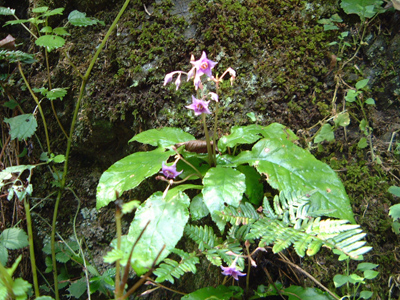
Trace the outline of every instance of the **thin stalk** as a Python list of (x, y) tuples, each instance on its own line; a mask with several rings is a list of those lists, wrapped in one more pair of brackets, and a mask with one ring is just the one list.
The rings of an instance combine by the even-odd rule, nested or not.
[(51, 238), (51, 248), (52, 256), (53, 272), (55, 295), (56, 300), (60, 300), (58, 289), (58, 277), (56, 265), (57, 261), (55, 255), (55, 240), (56, 224), (59, 204), (66, 184), (66, 180), (68, 169), (69, 156), (70, 154), (72, 143), (72, 139), (74, 131), (81, 102), (85, 92), (85, 88), (91, 72), (98, 57), (103, 48), (108, 40), (109, 37), (116, 26), (123, 13), (126, 9), (130, 1), (131, 0), (126, 0), (124, 4), (105, 36), (102, 42), (95, 53), (85, 74), (82, 79), (79, 96), (77, 101), (72, 120), (70, 130), (69, 137), (67, 141), (67, 147), (65, 155), (65, 159), (62, 178), (54, 209), (53, 216)]
[(23, 201), (25, 210), (27, 225), (28, 237), (29, 245), (30, 257), (32, 273), (34, 286), (35, 296), (36, 298), (40, 296), (38, 281), (37, 274), (35, 256), (34, 249), (33, 234), (32, 227), (32, 223), (30, 211), (30, 207), (29, 200), (25, 197)]
[(217, 126), (218, 120), (219, 106), (219, 102), (216, 102), (215, 107), (215, 117), (213, 133), (213, 157), (215, 164), (216, 162), (216, 149), (217, 145), (216, 140)]
[(210, 141), (210, 139), (206, 123), (206, 117), (204, 113), (203, 112), (202, 117), (204, 127), (204, 131), (206, 140), (208, 156), (209, 165), (212, 166), (214, 166), (214, 163), (213, 159), (211, 146)]
[[(122, 215), (120, 199), (115, 202), (116, 206), (116, 213), (115, 218), (116, 222), (117, 240), (117, 250), (119, 251), (121, 247), (121, 242), (122, 230), (121, 221)], [(120, 298), (123, 294), (123, 287), (121, 290), (120, 283), (120, 260), (117, 260), (116, 263), (115, 285), (115, 298)]]
[(32, 90), (23, 72), (20, 62), (18, 62), (18, 66), (21, 76), (23, 79), (35, 102), (36, 102), (38, 108), (43, 122), (46, 137), (47, 147), (48, 153), (51, 153), (49, 137), (48, 132), (47, 125), (44, 114), (42, 108), (38, 99)]
[[(68, 139), (68, 136), (57, 115), (54, 105), (53, 100), (50, 100), (51, 105), (54, 116), (60, 128), (64, 134), (67, 139)], [(48, 52), (46, 48), (44, 49), (45, 53), (45, 56), (47, 71), (48, 80), (49, 90), (52, 90), (52, 87), (50, 75), (50, 70), (48, 56)]]

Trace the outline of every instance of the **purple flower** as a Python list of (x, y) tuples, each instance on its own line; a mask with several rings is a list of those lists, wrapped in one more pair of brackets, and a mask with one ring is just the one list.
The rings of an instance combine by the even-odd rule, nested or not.
[(159, 172), (162, 173), (166, 178), (171, 179), (173, 179), (179, 175), (183, 172), (183, 170), (179, 172), (176, 169), (176, 164), (171, 165), (173, 166), (167, 166), (163, 161), (162, 164), (162, 170)]
[(236, 268), (235, 262), (229, 267), (225, 267), (221, 266), (222, 271), (223, 270), (222, 274), (227, 276), (231, 276), (236, 280), (238, 280), (238, 276), (245, 276), (246, 274), (239, 271)]
[(191, 61), (191, 62), (196, 69), (197, 71), (196, 76), (200, 77), (201, 76), (205, 73), (208, 77), (212, 77), (211, 68), (212, 70), (217, 63), (207, 59), (206, 53), (203, 51), (202, 55), (200, 59), (196, 61)]
[(207, 114), (211, 114), (211, 113), (208, 108), (209, 102), (211, 101), (206, 101), (200, 100), (196, 98), (192, 95), (192, 104), (185, 107), (194, 110), (195, 115), (197, 116), (202, 114), (203, 113)]
[(166, 75), (164, 79), (164, 86), (170, 82), (172, 81), (173, 77), (173, 76), (175, 72), (173, 72), (166, 74)]

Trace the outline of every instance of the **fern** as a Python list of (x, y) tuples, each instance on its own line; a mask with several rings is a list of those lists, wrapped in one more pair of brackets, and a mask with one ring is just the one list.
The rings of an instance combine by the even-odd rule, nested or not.
[(23, 63), (31, 63), (35, 62), (34, 56), (30, 54), (17, 50), (18, 51), (0, 50), (0, 60), (6, 60), (10, 63), (14, 63), (19, 61)]
[(180, 256), (181, 258), (180, 262), (167, 258), (164, 261), (154, 272), (157, 277), (156, 282), (163, 282), (167, 280), (173, 284), (174, 282), (174, 276), (177, 280), (184, 274), (188, 272), (195, 274), (197, 270), (195, 265), (199, 263), (199, 258), (197, 257), (195, 252), (187, 253), (179, 249), (175, 249), (170, 252), (172, 252)]
[(221, 212), (216, 212), (216, 214), (220, 216), (223, 220), (230, 223), (234, 225), (238, 225), (242, 224), (245, 225), (253, 223), (260, 218), (257, 212), (254, 208), (250, 203), (246, 202), (245, 204), (240, 204), (239, 207), (228, 206), (224, 208), (225, 209)]
[(185, 233), (199, 245), (199, 249), (202, 251), (213, 248), (216, 245), (221, 243), (222, 242), (221, 238), (218, 238), (215, 234), (212, 228), (206, 225), (204, 227), (188, 225), (185, 228)]
[(297, 254), (302, 257), (306, 254), (310, 256), (315, 254), (320, 250), (321, 246), (325, 246), (329, 248), (335, 248), (341, 251), (354, 260), (360, 255), (370, 251), (372, 247), (365, 247), (365, 241), (361, 241), (366, 235), (359, 229), (359, 225), (348, 224), (348, 220), (330, 220), (332, 219), (323, 220), (317, 218), (311, 222), (305, 220), (300, 227), (293, 227), (282, 220), (270, 220), (266, 218), (260, 220), (253, 224), (250, 232), (245, 238), (261, 238), (259, 246), (264, 247), (270, 244), (274, 244), (272, 252), (277, 253), (293, 245)]

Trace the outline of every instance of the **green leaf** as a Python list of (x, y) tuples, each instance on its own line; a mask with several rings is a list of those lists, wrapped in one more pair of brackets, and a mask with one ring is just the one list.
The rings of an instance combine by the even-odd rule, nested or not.
[(48, 26), (43, 27), (40, 31), (40, 32), (45, 33), (52, 33), (53, 31), (52, 27)]
[(75, 10), (71, 12), (68, 17), (68, 21), (73, 25), (76, 26), (87, 26), (94, 25), (98, 23), (102, 23), (100, 21), (94, 18), (86, 17), (86, 13), (83, 13), (76, 10)]
[(399, 219), (400, 219), (400, 204), (396, 204), (392, 206), (388, 209), (390, 210), (389, 212), (389, 217), (390, 215), (393, 219), (395, 221)]
[(56, 156), (52, 159), (54, 163), (61, 163), (65, 161), (65, 156), (63, 155), (58, 155)]
[(71, 34), (67, 32), (66, 27), (57, 27), (53, 29), (53, 33), (59, 35), (64, 36), (69, 35)]
[(149, 144), (153, 146), (160, 146), (166, 148), (174, 145), (178, 143), (190, 141), (196, 139), (190, 134), (185, 132), (179, 128), (164, 127), (160, 129), (153, 129), (142, 132), (134, 136), (129, 142), (135, 141), (146, 144)]
[(26, 294), (31, 288), (31, 284), (21, 278), (18, 278), (14, 280), (12, 288), (14, 295), (17, 296), (16, 299), (27, 299), (27, 295)]
[(49, 7), (45, 6), (40, 6), (42, 7), (37, 7), (32, 9), (32, 13), (43, 13), (47, 11), (48, 11)]
[(46, 47), (46, 49), (50, 52), (55, 49), (62, 47), (65, 43), (65, 39), (59, 36), (55, 35), (44, 35), (40, 37), (35, 41), (35, 44), (42, 47)]
[(341, 0), (341, 4), (340, 5), (346, 14), (356, 14), (363, 20), (366, 18), (371, 18), (377, 13), (377, 9), (374, 8), (377, 7), (381, 5), (383, 1), (373, 0)]
[(352, 90), (348, 90), (347, 95), (346, 93), (345, 100), (348, 102), (354, 102), (356, 101), (356, 97), (357, 97), (359, 93), (356, 92), (358, 91)]
[(21, 24), (26, 23), (31, 21), (29, 20), (23, 19), (20, 19), (16, 20), (11, 20), (6, 22), (3, 26), (12, 25)]
[(364, 137), (360, 139), (357, 145), (359, 147), (357, 148), (363, 149), (367, 147), (368, 146), (367, 139)]
[(240, 144), (251, 144), (255, 142), (261, 138), (261, 134), (263, 127), (255, 124), (248, 126), (233, 126), (231, 130), (231, 135), (221, 137), (218, 142), (218, 148), (221, 152), (225, 152), (228, 147), (233, 147)]
[(204, 194), (200, 193), (193, 198), (191, 202), (190, 207), (191, 220), (195, 221), (200, 219), (208, 215), (209, 213), (209, 211), (207, 207), (204, 203), (203, 195)]
[(372, 297), (373, 293), (374, 292), (368, 291), (361, 291), (360, 293), (360, 297), (364, 299), (370, 299)]
[(338, 114), (334, 120), (335, 126), (339, 126), (344, 127), (348, 126), (350, 124), (350, 120), (349, 113), (347, 112), (343, 113)]
[(47, 17), (55, 15), (62, 15), (64, 10), (64, 8), (60, 7), (62, 8), (57, 8), (46, 12), (41, 16), (46, 17)]
[(204, 187), (203, 192), (204, 202), (211, 214), (212, 218), (222, 232), (226, 222), (214, 213), (214, 211), (222, 211), (225, 203), (234, 207), (238, 207), (242, 198), (242, 196), (246, 189), (245, 180), (245, 175), (238, 171), (233, 169), (220, 166), (216, 166), (218, 167), (212, 168), (208, 171), (203, 179), (203, 183)]
[(12, 110), (16, 108), (19, 104), (15, 100), (11, 100), (6, 102), (3, 104), (3, 106), (11, 109)]
[(8, 7), (9, 8), (4, 7), (0, 7), (0, 15), (15, 15), (15, 9), (12, 9)]
[(8, 228), (3, 231), (0, 236), (0, 244), (4, 245), (7, 249), (13, 250), (23, 248), (29, 245), (28, 241), (28, 237), (24, 230), (23, 230), (19, 228)]
[(58, 97), (61, 101), (67, 93), (67, 90), (64, 88), (55, 88), (47, 92), (46, 97), (50, 100), (56, 100)]
[(302, 192), (306, 194), (314, 190), (316, 191), (310, 197), (310, 212), (318, 210), (327, 210), (326, 216), (349, 220), (354, 223), (354, 219), (350, 202), (343, 185), (335, 172), (327, 165), (318, 160), (307, 151), (297, 146), (288, 140), (274, 138), (276, 139), (265, 139), (261, 140), (254, 145), (251, 151), (244, 151), (235, 158), (232, 158), (232, 164), (241, 164), (248, 163), (256, 168), (258, 172), (265, 175), (269, 184), (274, 188), (289, 194), (293, 192), (297, 193)]
[(321, 128), (320, 132), (316, 135), (314, 139), (314, 143), (319, 143), (325, 141), (329, 141), (327, 142), (333, 141), (335, 140), (334, 133), (334, 131), (331, 125), (326, 123)]
[(306, 288), (299, 286), (293, 285), (283, 290), (283, 295), (287, 295), (289, 297), (288, 300), (300, 300), (298, 299), (305, 300), (332, 300), (336, 299), (334, 298), (326, 292), (324, 292), (316, 288)]
[(67, 290), (70, 294), (66, 296), (70, 297), (73, 297), (77, 299), (79, 299), (86, 291), (87, 290), (86, 279), (87, 278), (83, 277), (78, 280), (72, 283), (71, 284), (69, 288)]
[(396, 186), (392, 186), (390, 187), (389, 187), (388, 191), (395, 196), (400, 197), (400, 187)]
[(186, 295), (181, 298), (181, 300), (229, 300), (234, 295), (234, 291), (233, 291), (228, 287), (220, 285), (215, 288), (213, 287), (209, 287), (203, 288), (191, 293)]
[(166, 247), (159, 257), (158, 262), (162, 261), (170, 252), (181, 238), (186, 224), (189, 218), (189, 214), (188, 207), (190, 203), (189, 197), (185, 194), (180, 192), (172, 197), (167, 196), (163, 198), (163, 192), (156, 192), (141, 205), (137, 210), (133, 221), (130, 226), (129, 232), (127, 236), (128, 246), (125, 250), (127, 255), (131, 248), (138, 238), (144, 227), (148, 222), (148, 226), (134, 249), (131, 261), (131, 265), (137, 274), (139, 276), (145, 273), (150, 268), (163, 246)]
[(365, 79), (358, 81), (356, 84), (356, 89), (359, 90), (360, 90), (366, 87), (369, 81), (369, 79)]
[(1, 263), (4, 267), (5, 266), (8, 260), (8, 252), (7, 247), (6, 249), (0, 241), (0, 265)]
[(159, 172), (162, 166), (162, 162), (167, 160), (173, 153), (169, 151), (165, 152), (161, 147), (152, 151), (146, 152), (138, 152), (130, 155), (118, 161), (102, 174), (97, 189), (97, 210), (107, 205), (112, 201), (116, 199), (116, 191), (121, 195), (123, 192), (134, 188), (138, 185), (145, 179)]
[(34, 299), (37, 300), (53, 300), (55, 299), (49, 296), (41, 296)]
[(368, 98), (365, 102), (366, 104), (371, 105), (375, 105), (375, 100), (372, 98)]
[(333, 279), (335, 287), (337, 288), (340, 287), (348, 282), (349, 282), (349, 277), (344, 275), (336, 274), (338, 275), (335, 275)]
[(400, 234), (400, 222), (395, 221), (395, 222), (392, 223), (392, 228), (393, 232), (397, 233), (395, 234)]
[(237, 169), (242, 173), (245, 175), (245, 179), (246, 189), (245, 194), (248, 200), (249, 201), (253, 204), (257, 206), (259, 206), (263, 200), (264, 194), (262, 179), (259, 173), (252, 167), (245, 165), (240, 165)]
[(378, 264), (368, 263), (369, 262), (366, 262), (358, 264), (357, 269), (358, 270), (362, 271), (371, 270), (379, 266)]
[(10, 129), (11, 139), (16, 139), (16, 138), (21, 141), (21, 140), (26, 139), (30, 137), (35, 133), (37, 126), (37, 122), (33, 114), (24, 114), (11, 118), (6, 118), (5, 117), (4, 122), (9, 124), (10, 125)]
[(122, 213), (125, 214), (130, 213), (139, 206), (141, 202), (137, 200), (134, 200), (127, 203), (124, 203), (122, 207)]
[(371, 280), (375, 278), (379, 275), (379, 272), (378, 271), (370, 270), (366, 270), (365, 272), (364, 270), (364, 275), (365, 279), (367, 279)]

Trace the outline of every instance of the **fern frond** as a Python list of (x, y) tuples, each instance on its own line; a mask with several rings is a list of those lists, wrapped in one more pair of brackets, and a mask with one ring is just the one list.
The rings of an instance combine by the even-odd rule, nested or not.
[(239, 207), (228, 206), (224, 208), (225, 209), (221, 212), (216, 212), (218, 216), (219, 216), (225, 221), (230, 223), (234, 225), (238, 225), (242, 224), (245, 225), (253, 223), (260, 218), (257, 212), (254, 208), (250, 203), (246, 202), (245, 204), (240, 204)]
[(35, 62), (34, 56), (31, 54), (26, 53), (18, 50), (17, 51), (9, 50), (0, 50), (0, 60), (6, 60), (10, 63), (18, 62), (19, 61), (23, 63), (31, 63)]
[[(360, 255), (370, 251), (372, 247), (365, 247), (366, 241), (362, 241), (366, 234), (359, 229), (359, 225), (348, 224), (348, 220), (330, 220), (332, 219), (323, 220), (317, 218), (311, 222), (305, 219), (302, 223), (296, 222), (295, 226), (285, 222), (285, 220), (271, 220), (264, 218), (250, 225), (251, 227), (250, 233), (245, 238), (252, 239), (260, 238), (259, 246), (264, 247), (270, 244), (274, 244), (272, 252), (277, 253), (293, 245), (296, 252), (301, 257), (306, 254), (310, 256), (315, 254), (320, 250), (321, 246), (325, 246), (329, 248), (335, 248), (341, 251), (354, 260)], [(282, 205), (281, 201), (278, 205)]]
[(188, 225), (185, 228), (185, 233), (193, 240), (199, 245), (199, 250), (203, 251), (206, 249), (210, 249), (214, 247), (214, 245), (217, 245), (221, 243), (221, 239), (216, 236), (212, 228), (206, 225), (204, 227)]
[(179, 279), (184, 273), (191, 272), (195, 274), (197, 270), (195, 265), (199, 263), (199, 258), (197, 257), (195, 252), (187, 253), (179, 249), (173, 249), (172, 252), (181, 256), (181, 261), (178, 263), (177, 261), (167, 258), (164, 261), (153, 273), (157, 276), (156, 282), (160, 282), (167, 281), (174, 283), (174, 278)]

